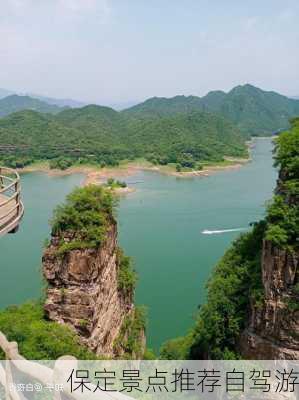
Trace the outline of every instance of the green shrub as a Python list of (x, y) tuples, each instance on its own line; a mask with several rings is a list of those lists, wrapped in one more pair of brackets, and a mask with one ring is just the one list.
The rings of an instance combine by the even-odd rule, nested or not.
[(299, 224), (299, 209), (298, 205), (299, 187), (299, 118), (292, 120), (292, 127), (290, 131), (281, 134), (276, 141), (275, 156), (275, 165), (280, 168), (280, 172), (279, 191), (274, 197), (272, 204), (268, 207), (267, 214), (268, 229), (267, 230), (266, 238), (278, 246), (286, 248), (290, 251), (294, 251), (298, 250)]
[(287, 306), (288, 310), (292, 312), (292, 313), (295, 312), (299, 311), (299, 303), (296, 299), (292, 298), (291, 298), (287, 300)]
[(137, 281), (137, 276), (136, 272), (133, 268), (132, 265), (132, 261), (130, 257), (124, 255), (123, 250), (119, 248), (118, 249), (117, 255), (118, 261), (118, 286), (120, 290), (126, 293), (133, 293), (134, 289), (135, 289)]
[(119, 335), (114, 343), (114, 351), (117, 353), (124, 351), (124, 355), (121, 357), (125, 359), (127, 358), (129, 359), (133, 357), (137, 358), (143, 358), (143, 343), (142, 338), (146, 328), (146, 308), (139, 306), (134, 309), (124, 320)]
[(189, 153), (183, 153), (178, 159), (181, 166), (187, 168), (194, 168), (195, 166), (195, 161), (193, 155)]
[(160, 349), (160, 359), (167, 360), (183, 360), (187, 358), (191, 344), (190, 336), (185, 336), (187, 337), (181, 337), (169, 340), (162, 345)]
[(105, 240), (107, 231), (109, 224), (114, 223), (113, 214), (113, 209), (115, 202), (111, 192), (102, 187), (92, 185), (82, 188), (77, 188), (68, 196), (65, 204), (56, 208), (52, 222), (52, 233), (62, 237), (67, 233), (73, 240), (61, 243), (59, 251), (62, 254), (67, 251), (75, 249), (90, 248), (96, 248)]
[(50, 167), (50, 169), (56, 169), (65, 170), (72, 166), (74, 162), (73, 160), (65, 158), (56, 158), (58, 159), (53, 159), (51, 160), (49, 165)]
[[(95, 355), (79, 342), (79, 337), (67, 326), (46, 320), (43, 310), (42, 305), (36, 302), (24, 304), (20, 306), (12, 306), (0, 312), (0, 329), (6, 336), (9, 341), (17, 341), (20, 354), (26, 358), (32, 360), (55, 360), (60, 357), (66, 355), (71, 355), (79, 359), (96, 359)], [(0, 357), (3, 358), (3, 353)]]
[(128, 186), (127, 185), (126, 182), (118, 180), (116, 180), (113, 178), (108, 178), (107, 181), (106, 187), (107, 186), (112, 189), (120, 188), (124, 188)]
[(278, 225), (269, 225), (267, 229), (266, 235), (266, 239), (273, 242), (276, 246), (278, 246), (282, 247), (286, 245), (288, 241), (288, 236), (287, 231), (280, 226)]

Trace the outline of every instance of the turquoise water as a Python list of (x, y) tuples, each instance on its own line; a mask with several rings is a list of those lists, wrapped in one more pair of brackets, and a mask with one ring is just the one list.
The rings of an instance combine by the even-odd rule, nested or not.
[(261, 219), (264, 214), (266, 200), (271, 198), (277, 173), (272, 166), (272, 147), (270, 139), (259, 139), (253, 152), (253, 161), (240, 169), (220, 172), (208, 178), (180, 179), (155, 173), (141, 173), (127, 181), (140, 182), (136, 184), (137, 192), (126, 197), (121, 203), (119, 212), (120, 232), (120, 241), (127, 253), (133, 257), (139, 276), (139, 282), (137, 292), (137, 302), (149, 306), (149, 321), (148, 344), (156, 349), (164, 340), (184, 334), (192, 324), (196, 309), (205, 300), (205, 286), (212, 269), (232, 240), (238, 236), (241, 232), (230, 232), (212, 235), (202, 235), (202, 230), (222, 230), (248, 227), (249, 223)]
[[(192, 324), (197, 307), (205, 299), (205, 285), (213, 267), (230, 243), (240, 233), (235, 231), (211, 235), (201, 234), (203, 230), (221, 230), (241, 228), (247, 228), (250, 222), (258, 220), (263, 216), (265, 203), (271, 197), (276, 177), (276, 171), (272, 168), (271, 143), (269, 139), (259, 139), (253, 152), (253, 161), (241, 169), (228, 172), (220, 172), (208, 178), (180, 179), (151, 172), (143, 172), (127, 179), (138, 190), (121, 200), (118, 212), (120, 243), (125, 249), (126, 253), (133, 257), (139, 277), (136, 299), (138, 304), (145, 304), (149, 311), (149, 327), (147, 335), (149, 346), (157, 349), (164, 340), (184, 334)], [(1, 270), (0, 293), (0, 308), (40, 296), (42, 284), (41, 277), (41, 257), (44, 240), (49, 236), (48, 222), (55, 206), (63, 201), (67, 193), (82, 182), (84, 176), (78, 175), (59, 177), (52, 177), (42, 174), (27, 174), (22, 176), (22, 182), (26, 212), (20, 231), (15, 234), (0, 239), (0, 266)]]

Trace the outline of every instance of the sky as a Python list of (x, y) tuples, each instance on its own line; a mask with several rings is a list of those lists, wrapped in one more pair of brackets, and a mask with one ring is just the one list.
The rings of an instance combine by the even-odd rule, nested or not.
[(266, 90), (274, 90), (290, 96), (299, 96), (299, 0), (252, 0), (248, 1), (230, 0), (1, 0), (0, 15), (0, 87), (19, 92), (36, 93), (51, 97), (68, 98), (108, 105), (134, 103), (153, 96), (170, 97), (179, 94), (203, 96), (210, 90), (229, 90), (236, 85), (250, 83)]

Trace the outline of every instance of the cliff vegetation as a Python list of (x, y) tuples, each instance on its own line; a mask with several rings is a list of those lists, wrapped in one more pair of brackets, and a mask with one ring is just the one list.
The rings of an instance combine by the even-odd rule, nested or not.
[[(18, 343), (20, 354), (28, 359), (35, 360), (55, 360), (60, 357), (66, 355), (72, 355), (79, 359), (92, 360), (98, 358), (88, 348), (80, 343), (79, 336), (67, 326), (55, 323), (48, 320), (44, 312), (42, 303), (36, 302), (32, 302), (17, 306), (11, 306), (5, 310), (0, 311), (0, 330), (5, 334), (9, 341), (14, 341)], [(0, 351), (0, 359), (4, 359), (4, 354)]]
[(113, 220), (113, 211), (116, 201), (111, 192), (100, 186), (90, 185), (84, 188), (78, 188), (68, 195), (65, 204), (58, 206), (54, 212), (54, 216), (52, 222), (52, 234), (61, 237), (59, 248), (59, 253), (62, 254), (73, 249), (96, 248), (105, 240), (108, 227)]

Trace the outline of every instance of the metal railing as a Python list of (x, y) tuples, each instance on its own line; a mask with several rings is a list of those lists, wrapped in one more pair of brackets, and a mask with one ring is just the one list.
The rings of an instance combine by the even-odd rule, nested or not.
[(24, 209), (23, 204), (21, 200), (21, 191), (20, 178), (18, 173), (12, 169), (4, 167), (0, 167), (0, 236), (11, 232), (15, 232), (18, 228), (21, 219), (24, 213)]

